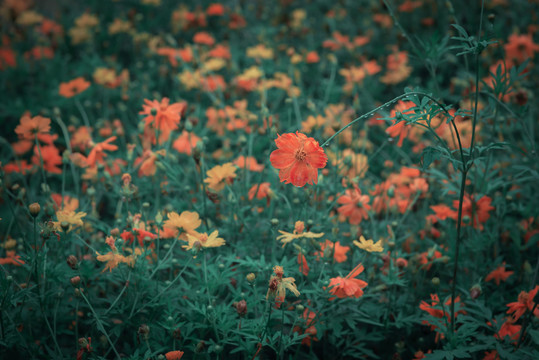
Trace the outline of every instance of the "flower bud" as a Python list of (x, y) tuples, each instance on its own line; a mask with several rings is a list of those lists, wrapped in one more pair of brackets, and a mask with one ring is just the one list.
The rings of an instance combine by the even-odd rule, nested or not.
[(481, 295), (482, 291), (482, 289), (480, 285), (479, 284), (475, 284), (470, 290), (470, 296), (472, 299), (476, 299)]
[(68, 265), (71, 269), (76, 270), (78, 266), (78, 262), (77, 258), (73, 255), (69, 255), (66, 261)]
[(70, 280), (71, 285), (75, 286), (76, 288), (80, 284), (80, 280), (81, 282), (80, 276), (74, 276), (76, 277), (72, 277)]
[(143, 324), (139, 327), (138, 331), (138, 335), (144, 340), (147, 340), (149, 336), (150, 329), (148, 325), (144, 324)]
[(434, 277), (431, 279), (431, 283), (435, 286), (438, 286), (440, 283), (440, 279), (438, 277)]
[(246, 277), (247, 281), (251, 283), (253, 283), (255, 281), (256, 277), (254, 273), (249, 273)]
[(244, 316), (247, 312), (247, 305), (245, 300), (241, 300), (241, 301), (233, 303), (233, 306), (236, 310), (239, 316)]
[(37, 203), (33, 203), (28, 206), (30, 213), (34, 218), (37, 217), (41, 209), (40, 205)]

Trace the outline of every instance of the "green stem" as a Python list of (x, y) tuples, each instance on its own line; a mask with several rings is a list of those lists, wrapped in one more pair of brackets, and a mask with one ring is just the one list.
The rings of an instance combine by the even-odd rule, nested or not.
[(84, 289), (80, 289), (80, 292), (79, 292), (81, 296), (89, 307), (89, 308), (93, 315), (96, 321), (98, 328), (105, 336), (115, 354), (118, 359), (122, 359), (121, 358), (114, 345), (110, 338), (101, 321), (98, 315), (95, 311), (93, 307), (84, 294), (82, 290)]

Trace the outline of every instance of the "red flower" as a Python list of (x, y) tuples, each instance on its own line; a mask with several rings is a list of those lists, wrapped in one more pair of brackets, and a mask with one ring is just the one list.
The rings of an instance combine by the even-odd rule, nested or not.
[(279, 170), (279, 177), (281, 182), (290, 183), (296, 186), (302, 187), (307, 183), (312, 184), (317, 184), (318, 178), (318, 169), (326, 167), (327, 157), (322, 148), (316, 140), (296, 131), (296, 134), (291, 133), (287, 133), (280, 136), (275, 140), (278, 149), (272, 152), (270, 156), (270, 160), (273, 166)]

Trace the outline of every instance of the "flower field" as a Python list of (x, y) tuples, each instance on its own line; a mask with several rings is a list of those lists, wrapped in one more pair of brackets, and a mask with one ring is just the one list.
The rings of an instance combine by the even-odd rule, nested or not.
[(539, 2), (535, 0), (341, 0), (211, 1), (133, 0), (6, 0), (1, 3), (0, 72), (0, 347), (1, 359), (393, 359), (451, 359), (510, 360), (539, 359), (539, 157), (539, 89)]

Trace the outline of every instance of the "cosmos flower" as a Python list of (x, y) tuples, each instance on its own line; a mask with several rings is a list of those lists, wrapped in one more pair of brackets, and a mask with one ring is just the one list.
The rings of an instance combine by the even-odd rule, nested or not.
[(317, 184), (318, 180), (318, 168), (325, 168), (328, 159), (322, 148), (316, 140), (296, 131), (296, 134), (291, 133), (287, 133), (280, 136), (275, 140), (278, 149), (272, 152), (270, 156), (270, 160), (273, 166), (279, 170), (279, 177), (281, 182), (290, 183), (296, 186), (303, 187), (306, 183), (313, 184)]

